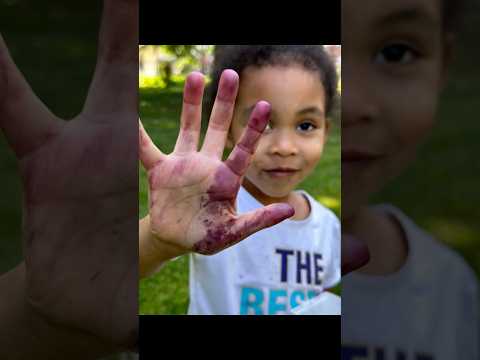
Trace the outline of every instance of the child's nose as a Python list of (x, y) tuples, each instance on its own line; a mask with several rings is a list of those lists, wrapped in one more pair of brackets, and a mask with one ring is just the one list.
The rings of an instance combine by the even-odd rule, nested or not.
[(369, 122), (378, 118), (379, 106), (379, 95), (374, 86), (374, 81), (370, 77), (367, 69), (361, 69), (350, 61), (346, 61), (343, 70), (342, 115), (342, 128), (359, 123)]
[(271, 155), (278, 155), (283, 157), (297, 155), (298, 153), (298, 147), (293, 135), (287, 131), (279, 131), (272, 137), (272, 141), (269, 147), (269, 151)]

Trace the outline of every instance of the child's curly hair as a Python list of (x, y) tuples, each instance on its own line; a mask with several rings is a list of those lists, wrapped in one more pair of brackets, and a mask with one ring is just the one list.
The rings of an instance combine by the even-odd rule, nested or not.
[(466, 10), (467, 4), (467, 0), (442, 0), (442, 8), (443, 28), (445, 32), (458, 32), (462, 24), (463, 16)]
[(238, 73), (241, 79), (242, 73), (246, 68), (251, 66), (259, 68), (271, 65), (286, 65), (297, 64), (313, 72), (317, 73), (322, 84), (325, 90), (326, 99), (325, 110), (327, 117), (333, 108), (337, 97), (337, 84), (338, 78), (336, 69), (331, 58), (322, 45), (216, 45), (214, 52), (214, 61), (210, 75), (212, 80), (206, 92), (206, 102), (205, 110), (208, 115), (211, 112), (217, 91), (219, 79), (221, 74), (224, 69), (233, 69)]

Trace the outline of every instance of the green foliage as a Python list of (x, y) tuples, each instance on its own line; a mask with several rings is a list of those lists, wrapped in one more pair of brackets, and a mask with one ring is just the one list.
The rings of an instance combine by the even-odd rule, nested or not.
[(164, 49), (168, 52), (174, 55), (178, 58), (185, 57), (191, 57), (192, 55), (192, 51), (195, 45), (163, 45)]
[(164, 80), (162, 76), (151, 76), (139, 75), (139, 87), (142, 88), (157, 88), (162, 89), (166, 87), (168, 83)]

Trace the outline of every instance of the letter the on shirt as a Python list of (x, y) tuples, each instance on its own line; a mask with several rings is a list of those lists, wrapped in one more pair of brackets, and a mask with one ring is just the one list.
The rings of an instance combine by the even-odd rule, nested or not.
[(276, 249), (276, 253), (281, 255), (281, 282), (287, 282), (288, 280), (288, 256), (294, 254), (294, 251), (292, 250)]
[(384, 349), (380, 348), (377, 348), (375, 351), (375, 360), (385, 360), (385, 356)]
[(358, 346), (342, 346), (341, 355), (341, 359), (344, 360), (362, 360), (367, 359), (368, 352), (366, 347)]
[(321, 273), (323, 272), (323, 268), (320, 264), (320, 262), (322, 259), (322, 255), (320, 254), (315, 253), (313, 254), (314, 260), (314, 267), (315, 281), (315, 285), (321, 285), (322, 283)]
[(307, 283), (311, 285), (311, 263), (310, 254), (309, 252), (305, 252), (305, 263), (302, 263), (302, 255), (301, 251), (297, 251), (297, 274), (296, 279), (297, 283), (301, 284), (302, 282), (302, 275), (301, 277), (302, 270), (306, 270), (307, 274)]
[(240, 308), (240, 315), (249, 315), (253, 309), (253, 314), (258, 315), (263, 315), (263, 311), (262, 306), (264, 300), (264, 296), (262, 290), (255, 288), (244, 287), (242, 288)]
[(426, 354), (416, 354), (415, 360), (434, 360), (434, 357), (430, 355)]

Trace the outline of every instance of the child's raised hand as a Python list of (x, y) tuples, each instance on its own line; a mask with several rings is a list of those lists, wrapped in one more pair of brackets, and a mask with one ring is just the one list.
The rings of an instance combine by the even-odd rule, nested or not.
[(276, 224), (294, 214), (294, 210), (289, 204), (273, 204), (249, 213), (236, 215), (236, 198), (244, 175), (261, 136), (267, 124), (270, 112), (270, 105), (263, 101), (257, 103), (241, 138), (225, 162), (221, 160), (229, 129), (238, 88), (238, 75), (232, 70), (225, 70), (221, 77), (217, 95), (202, 148), (198, 151), (201, 122), (201, 106), (204, 87), (203, 75), (195, 72), (190, 74), (186, 81), (184, 93), (180, 132), (173, 152), (168, 155), (163, 154), (152, 142), (140, 123), (139, 151), (140, 159), (148, 173), (149, 183), (149, 208), (151, 239), (154, 243), (149, 249), (168, 249), (171, 258), (191, 251), (207, 255), (214, 254), (244, 239), (253, 233)]

